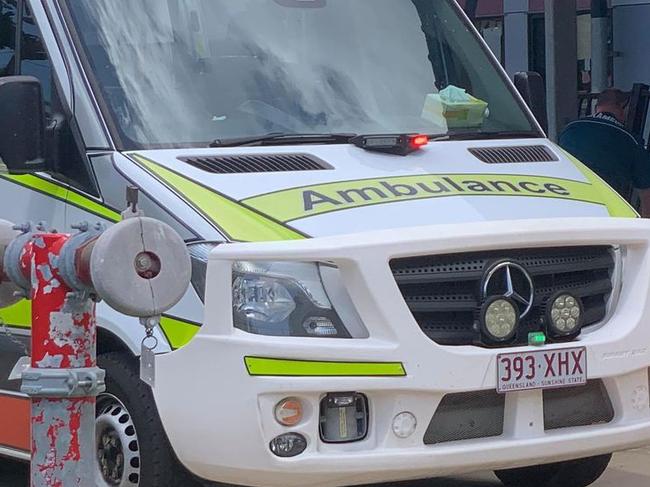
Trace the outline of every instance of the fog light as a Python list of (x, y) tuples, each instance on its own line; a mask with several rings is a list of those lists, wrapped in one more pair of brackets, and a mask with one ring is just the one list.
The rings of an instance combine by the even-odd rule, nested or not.
[(309, 336), (328, 337), (336, 336), (338, 332), (337, 328), (329, 318), (320, 316), (321, 317), (311, 317), (306, 319), (303, 323), (303, 327)]
[(365, 395), (358, 393), (331, 393), (321, 400), (320, 409), (320, 435), (322, 440), (327, 443), (346, 443), (360, 441), (366, 437), (368, 430), (368, 402)]
[(275, 412), (275, 417), (278, 423), (284, 426), (290, 427), (295, 426), (301, 422), (303, 418), (303, 407), (301, 401), (296, 398), (285, 398), (276, 405)]
[(563, 292), (556, 295), (549, 300), (547, 307), (546, 317), (549, 328), (552, 334), (557, 337), (566, 337), (578, 334), (582, 325), (583, 308), (580, 299), (568, 293)]
[(512, 300), (508, 298), (495, 296), (487, 300), (482, 307), (481, 318), (481, 322), (484, 333), (493, 341), (502, 342), (510, 340), (515, 335), (519, 319), (519, 314), (517, 306)]
[(307, 441), (305, 437), (297, 433), (287, 433), (277, 437), (270, 442), (270, 449), (276, 456), (284, 458), (294, 457), (304, 452), (307, 446)]
[(405, 439), (411, 436), (415, 432), (417, 425), (417, 419), (412, 413), (408, 412), (403, 412), (394, 417), (392, 428), (395, 435), (399, 438)]

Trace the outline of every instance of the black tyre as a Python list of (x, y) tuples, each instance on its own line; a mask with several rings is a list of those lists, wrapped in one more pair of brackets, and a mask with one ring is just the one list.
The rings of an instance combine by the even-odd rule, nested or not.
[(139, 379), (139, 361), (127, 353), (113, 352), (98, 356), (98, 365), (106, 371), (106, 392), (97, 397), (96, 428), (97, 457), (96, 486), (101, 487), (192, 487), (198, 485), (178, 462), (172, 450), (159, 418), (150, 388)]
[(612, 454), (553, 464), (536, 466), (510, 470), (496, 471), (496, 475), (506, 487), (586, 487), (591, 485), (599, 479), (606, 470), (611, 460)]

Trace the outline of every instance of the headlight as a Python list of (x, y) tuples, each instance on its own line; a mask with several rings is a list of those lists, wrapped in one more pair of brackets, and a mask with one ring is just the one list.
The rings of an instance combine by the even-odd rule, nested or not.
[[(335, 338), (365, 338), (369, 335), (362, 323), (340, 278), (338, 268), (329, 264), (289, 262), (235, 262), (233, 266), (232, 295), (234, 326), (246, 332), (263, 335)], [(204, 300), (206, 277), (207, 259), (210, 252), (217, 244), (199, 243), (189, 245), (193, 268), (192, 283), (199, 297)]]
[(276, 262), (238, 262), (233, 265), (233, 314), (235, 327), (251, 333), (267, 335), (346, 338), (351, 337), (334, 308), (324, 288), (318, 263)]

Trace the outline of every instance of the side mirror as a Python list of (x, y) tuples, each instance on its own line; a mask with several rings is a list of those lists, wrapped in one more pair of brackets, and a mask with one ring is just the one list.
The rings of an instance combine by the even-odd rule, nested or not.
[(45, 147), (44, 128), (45, 122), (41, 86), (37, 78), (29, 76), (10, 76), (0, 78), (0, 161), (4, 163), (11, 174), (24, 174), (45, 170)]
[(548, 121), (546, 97), (546, 89), (544, 81), (541, 75), (536, 72), (519, 72), (515, 74), (514, 80), (515, 86), (539, 123), (545, 132), (548, 132)]

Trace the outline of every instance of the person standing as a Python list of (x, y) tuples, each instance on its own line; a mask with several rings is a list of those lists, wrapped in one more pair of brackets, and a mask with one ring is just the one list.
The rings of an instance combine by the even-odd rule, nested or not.
[(625, 127), (626, 111), (629, 101), (628, 95), (617, 89), (607, 89), (598, 98), (595, 115), (572, 122), (564, 129), (559, 139), (559, 145), (580, 160), (603, 179), (630, 203), (635, 189), (639, 192), (641, 203), (640, 212), (643, 217), (650, 217), (650, 153), (644, 147), (642, 141), (637, 140)]

